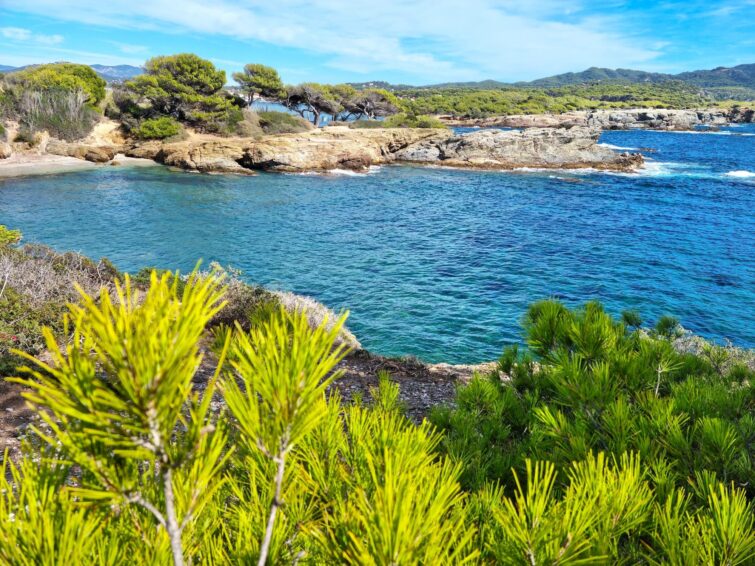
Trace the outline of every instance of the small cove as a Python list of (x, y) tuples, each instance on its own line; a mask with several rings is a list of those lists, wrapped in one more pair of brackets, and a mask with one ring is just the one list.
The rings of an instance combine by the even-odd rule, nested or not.
[(519, 320), (529, 302), (553, 296), (573, 306), (592, 298), (602, 301), (612, 313), (636, 307), (650, 323), (663, 314), (673, 314), (694, 333), (748, 347), (755, 347), (755, 176), (755, 129), (751, 125), (695, 135), (640, 131), (604, 133), (600, 142), (619, 148), (641, 148), (651, 160), (643, 174), (545, 171), (485, 172), (386, 165), (363, 175), (294, 175), (264, 174), (254, 177), (188, 174), (161, 168), (106, 167), (58, 175), (0, 179), (0, 223), (23, 230), (26, 240), (111, 258), (123, 271), (155, 266), (190, 270), (199, 258), (241, 268), (248, 280), (312, 296), (335, 309), (350, 308), (350, 326), (366, 348), (385, 355), (415, 355), (427, 361), (466, 363), (496, 358), (504, 345), (520, 339)]

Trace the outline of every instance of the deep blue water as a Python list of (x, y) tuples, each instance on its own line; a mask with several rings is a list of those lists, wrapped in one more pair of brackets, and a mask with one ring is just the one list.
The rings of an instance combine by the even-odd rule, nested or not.
[(175, 172), (159, 167), (102, 169), (43, 177), (0, 180), (0, 223), (22, 229), (26, 239), (112, 259), (121, 269), (134, 270), (147, 264), (189, 270), (199, 258), (240, 267), (249, 280), (314, 296), (331, 307), (351, 309), (350, 326), (368, 349), (390, 355), (413, 354), (430, 361), (471, 362), (495, 358), (505, 344), (519, 340), (521, 316), (529, 302), (554, 295), (573, 305), (598, 298), (615, 314), (626, 308), (638, 308), (649, 323), (663, 314), (673, 314), (696, 333), (750, 347), (755, 343), (755, 127), (742, 127), (718, 133), (607, 132), (601, 142), (624, 148), (650, 148), (648, 171), (638, 175), (546, 172), (480, 172), (395, 166), (381, 168), (366, 175), (308, 175), (212, 176)]

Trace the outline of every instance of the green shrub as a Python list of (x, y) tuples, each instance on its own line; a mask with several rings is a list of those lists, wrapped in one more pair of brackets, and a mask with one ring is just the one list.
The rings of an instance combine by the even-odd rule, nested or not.
[(8, 229), (5, 225), (0, 225), (0, 247), (13, 245), (17, 243), (21, 240), (22, 236), (21, 232), (17, 230)]
[(141, 122), (138, 127), (133, 132), (138, 138), (146, 140), (160, 140), (173, 137), (178, 136), (183, 132), (183, 128), (179, 122), (172, 118), (163, 115), (163, 117), (147, 119)]
[(407, 114), (406, 112), (387, 117), (383, 122), (384, 127), (389, 128), (426, 128), (430, 129), (434, 128), (443, 129), (447, 127), (438, 119), (432, 116)]
[(455, 406), (435, 409), (430, 419), (446, 433), (443, 450), (468, 462), (463, 478), (468, 487), (478, 487), (490, 480), (507, 482), (509, 466), (522, 473), (527, 456), (553, 461), (559, 471), (593, 451), (605, 451), (617, 457), (628, 451), (639, 453), (650, 470), (669, 488), (685, 488), (688, 478), (682, 470), (706, 471), (748, 488), (755, 477), (755, 459), (747, 446), (755, 431), (755, 403), (747, 376), (753, 372), (738, 364), (723, 373), (705, 358), (677, 352), (664, 332), (650, 337), (640, 330), (628, 331), (625, 325), (613, 319), (595, 302), (573, 312), (554, 300), (533, 304), (524, 319), (527, 344), (536, 357), (535, 361), (513, 348), (507, 349), (499, 364), (499, 371), (510, 377), (510, 383), (503, 383), (498, 376), (480, 377), (458, 391)]
[(259, 122), (265, 134), (274, 134), (297, 133), (303, 132), (312, 129), (311, 124), (306, 120), (300, 117), (285, 112), (271, 111), (258, 112)]
[(66, 91), (70, 92), (81, 91), (84, 95), (86, 104), (93, 107), (105, 98), (105, 92), (106, 82), (88, 65), (69, 63), (51, 63), (53, 64), (35, 65), (5, 76), (5, 80), (11, 84), (20, 86), (26, 91)]
[(6, 129), (2, 123), (0, 123), (0, 141), (5, 141), (7, 136), (7, 132)]
[(19, 129), (14, 137), (13, 141), (19, 143), (26, 143), (32, 146), (36, 145), (37, 140), (33, 132), (27, 129)]
[(345, 124), (350, 128), (355, 129), (374, 129), (383, 128), (387, 127), (383, 121), (379, 120), (355, 120)]

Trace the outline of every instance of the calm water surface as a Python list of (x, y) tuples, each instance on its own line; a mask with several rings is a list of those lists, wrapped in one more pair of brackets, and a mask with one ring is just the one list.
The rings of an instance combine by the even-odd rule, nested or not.
[(664, 313), (678, 316), (686, 327), (706, 336), (755, 348), (755, 127), (741, 127), (714, 133), (607, 132), (600, 141), (621, 148), (643, 148), (653, 160), (640, 175), (545, 172), (479, 172), (392, 166), (379, 168), (366, 175), (260, 175), (256, 177), (214, 176), (174, 172), (161, 167), (101, 169), (42, 177), (0, 180), (0, 223), (22, 229), (26, 240), (111, 258), (122, 270), (133, 270), (150, 265), (190, 270), (199, 258), (240, 267), (248, 280), (313, 296), (335, 309), (350, 308), (350, 326), (368, 349), (390, 355), (413, 354), (429, 361), (473, 362), (497, 357), (504, 345), (520, 338), (519, 320), (529, 302), (554, 295), (573, 305), (597, 298), (616, 314), (625, 308), (638, 308), (649, 323)]

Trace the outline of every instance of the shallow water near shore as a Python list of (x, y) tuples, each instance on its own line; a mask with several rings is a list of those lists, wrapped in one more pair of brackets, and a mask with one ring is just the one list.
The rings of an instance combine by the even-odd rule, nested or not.
[(0, 179), (0, 223), (23, 230), (26, 239), (113, 260), (120, 269), (133, 270), (150, 265), (190, 270), (199, 258), (239, 267), (250, 281), (313, 296), (334, 309), (351, 309), (349, 325), (365, 348), (386, 355), (414, 354), (425, 360), (466, 363), (496, 358), (505, 344), (520, 340), (519, 319), (530, 302), (555, 295), (571, 305), (598, 298), (616, 315), (624, 308), (637, 308), (649, 323), (664, 314), (674, 314), (689, 330), (717, 340), (730, 339), (740, 346), (755, 347), (755, 140), (755, 127), (749, 125), (696, 135), (641, 131), (604, 133), (600, 142), (623, 150), (639, 149), (652, 161), (638, 174), (550, 171), (484, 172), (386, 165), (361, 175), (261, 175), (254, 177), (189, 174), (161, 168), (106, 167), (52, 176)]

